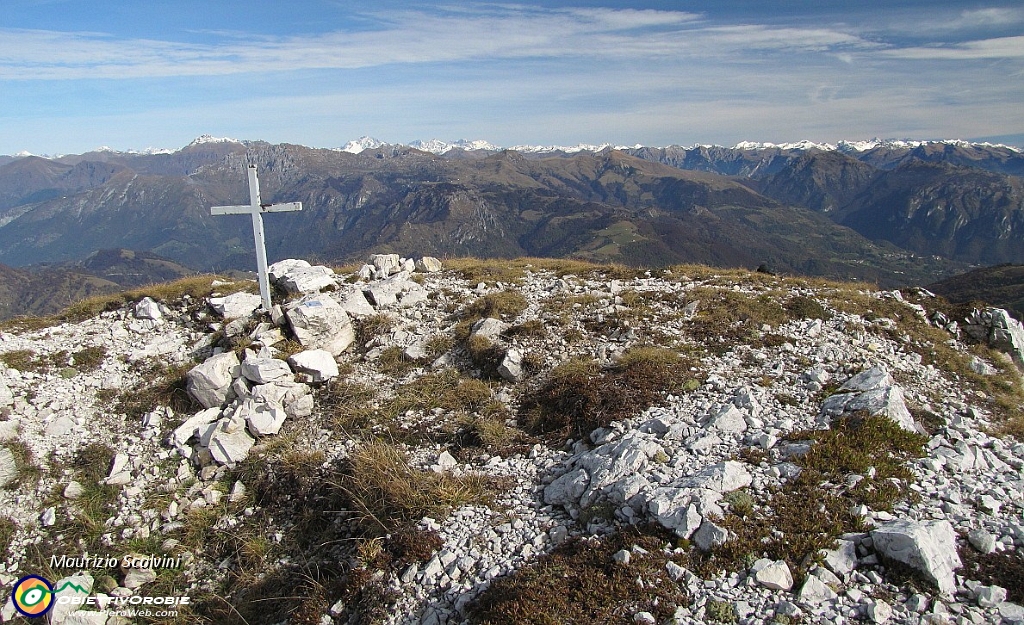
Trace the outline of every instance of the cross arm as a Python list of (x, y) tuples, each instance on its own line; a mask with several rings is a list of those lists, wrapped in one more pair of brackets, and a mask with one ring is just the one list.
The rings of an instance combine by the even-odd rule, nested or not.
[(267, 213), (277, 212), (300, 211), (302, 210), (302, 202), (291, 202), (289, 203), (283, 203), (267, 205), (260, 205), (260, 211)]
[(211, 207), (211, 215), (240, 214), (249, 214), (253, 212), (251, 205), (236, 205), (234, 206), (217, 206)]

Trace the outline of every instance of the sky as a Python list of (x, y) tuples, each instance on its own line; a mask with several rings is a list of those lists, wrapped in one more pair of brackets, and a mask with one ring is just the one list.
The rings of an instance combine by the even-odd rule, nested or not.
[(1024, 145), (1024, 3), (929, 0), (775, 0), (532, 2), (517, 3), (313, 0), (0, 0), (0, 153), (69, 154), (107, 146), (116, 149), (181, 148), (201, 134), (336, 148), (364, 134), (393, 144), (428, 139), (482, 139), (501, 146), (603, 144), (651, 146), (767, 142), (863, 140), (872, 138), (969, 139)]

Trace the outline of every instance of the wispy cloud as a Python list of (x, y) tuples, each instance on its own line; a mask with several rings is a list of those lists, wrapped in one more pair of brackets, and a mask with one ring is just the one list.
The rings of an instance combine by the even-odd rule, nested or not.
[(237, 32), (225, 33), (216, 45), (145, 39), (125, 39), (95, 33), (0, 29), (0, 78), (25, 80), (99, 78), (130, 78), (234, 74), (312, 69), (351, 69), (387, 65), (525, 58), (589, 58), (638, 59), (660, 57), (725, 56), (748, 50), (806, 52), (874, 48), (878, 45), (851, 33), (825, 28), (772, 27), (760, 25), (710, 26), (697, 14), (674, 11), (590, 8), (553, 10), (524, 7), (490, 8), (486, 9), (403, 12), (379, 17), (377, 29), (353, 32), (341, 31), (302, 37), (254, 36), (248, 41)]
[(980, 40), (948, 45), (919, 46), (888, 50), (884, 52), (885, 56), (893, 58), (920, 60), (941, 60), (964, 61), (970, 60), (1024, 58), (1024, 36), (1014, 36)]

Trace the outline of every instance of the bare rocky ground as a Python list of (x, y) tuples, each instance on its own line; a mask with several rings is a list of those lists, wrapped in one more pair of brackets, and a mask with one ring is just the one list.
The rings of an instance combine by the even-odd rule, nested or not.
[[(53, 623), (192, 622), (229, 623), (841, 623), (1014, 623), (1024, 621), (1022, 473), (1020, 351), (1024, 331), (1000, 312), (959, 310), (924, 291), (876, 292), (867, 287), (696, 267), (651, 272), (562, 261), (432, 261), (382, 256), (351, 273), (286, 260), (273, 268), (280, 306), (266, 316), (249, 284), (193, 281), (81, 307), (75, 315), (10, 323), (0, 335), (0, 483), (0, 539), (6, 548), (0, 578), (6, 589), (28, 573), (85, 588), (99, 605), (57, 604), (48, 617)], [(115, 615), (118, 600), (188, 595), (175, 614)], [(159, 559), (122, 566), (128, 554)], [(2, 621), (20, 619), (9, 598)]]

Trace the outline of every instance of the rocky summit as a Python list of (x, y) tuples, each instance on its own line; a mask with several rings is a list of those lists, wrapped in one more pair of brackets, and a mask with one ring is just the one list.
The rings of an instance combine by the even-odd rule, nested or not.
[[(563, 260), (480, 261), (378, 254), (361, 266), (332, 268), (292, 259), (271, 266), (276, 306), (264, 314), (253, 282), (194, 278), (79, 304), (74, 314), (7, 322), (0, 335), (0, 538), (5, 548), (0, 580), (9, 589), (29, 574), (43, 576), (55, 589), (50, 623), (682, 623), (1024, 623), (1024, 474), (1024, 395), (1020, 375), (1024, 328), (1001, 309), (963, 309), (923, 289), (879, 291), (860, 285), (688, 265), (649, 271)], [(3, 623), (20, 618), (13, 594), (0, 613)]]

